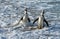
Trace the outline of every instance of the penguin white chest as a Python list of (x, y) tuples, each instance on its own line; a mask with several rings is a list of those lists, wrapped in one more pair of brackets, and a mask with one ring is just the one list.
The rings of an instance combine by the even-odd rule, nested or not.
[(28, 18), (24, 16), (23, 18), (24, 19), (19, 22), (22, 24), (27, 24), (28, 22)]
[(43, 18), (41, 17), (39, 17), (38, 24), (38, 26), (43, 26)]
[(23, 22), (27, 22), (26, 23), (28, 22), (28, 17), (26, 16), (23, 17)]

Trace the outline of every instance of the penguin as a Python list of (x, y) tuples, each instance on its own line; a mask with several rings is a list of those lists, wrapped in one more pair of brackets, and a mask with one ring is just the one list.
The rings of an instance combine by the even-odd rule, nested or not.
[(30, 22), (30, 18), (28, 17), (27, 8), (25, 8), (24, 14), (23, 18), (22, 16), (18, 23), (19, 25), (19, 23), (24, 24), (26, 24)]
[[(14, 23), (13, 23), (9, 26), (4, 27), (4, 28), (8, 28), (12, 27), (14, 29), (21, 28), (23, 25), (25, 28), (25, 26), (29, 26), (29, 24), (31, 21), (29, 17), (28, 18), (27, 8), (25, 8), (24, 15), (25, 16), (23, 16), (18, 20), (20, 21), (18, 21)], [(21, 26), (21, 25), (22, 25), (22, 26)]]
[(14, 25), (12, 26), (16, 26), (20, 24), (26, 24), (30, 22), (30, 18), (28, 17), (27, 8), (25, 8), (24, 14), (25, 15), (21, 17), (18, 22)]
[(44, 26), (44, 24), (45, 22), (48, 27), (49, 25), (45, 18), (44, 17), (44, 13), (45, 13), (43, 9), (41, 15), (42, 16), (40, 16), (36, 19), (33, 21), (33, 25), (37, 20), (38, 22), (38, 26), (37, 27), (38, 29), (42, 29)]
[(25, 11), (24, 15), (25, 14), (22, 18), (21, 16), (21, 21), (26, 22), (30, 22), (30, 18), (28, 16), (27, 9), (26, 7)]

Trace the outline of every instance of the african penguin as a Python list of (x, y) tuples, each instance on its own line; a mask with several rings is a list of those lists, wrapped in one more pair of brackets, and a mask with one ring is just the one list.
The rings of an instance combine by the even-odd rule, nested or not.
[(20, 23), (25, 24), (26, 24), (30, 22), (30, 18), (28, 16), (27, 9), (26, 7), (24, 14), (24, 16), (22, 18), (21, 16)]
[(44, 17), (44, 10), (42, 10), (41, 16), (40, 16), (36, 19), (33, 21), (33, 25), (37, 20), (38, 22), (38, 27), (36, 28), (42, 29), (44, 26), (44, 21), (47, 25), (48, 27), (49, 25), (45, 18)]
[(17, 23), (13, 26), (16, 26), (20, 24), (26, 24), (30, 22), (30, 18), (28, 17), (27, 8), (25, 8), (24, 15), (24, 16), (19, 19), (18, 23)]

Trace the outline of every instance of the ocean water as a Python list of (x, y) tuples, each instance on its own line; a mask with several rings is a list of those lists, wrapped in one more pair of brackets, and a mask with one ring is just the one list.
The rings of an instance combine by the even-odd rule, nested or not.
[[(0, 39), (60, 39), (60, 0), (0, 0)], [(20, 30), (20, 28), (17, 28), (13, 30), (12, 27), (14, 22), (15, 23), (18, 22), (18, 20), (24, 15), (24, 10), (25, 8), (28, 8), (28, 14), (31, 19), (32, 22), (36, 18), (40, 15), (41, 10), (43, 10), (43, 9), (45, 10), (45, 14), (44, 14), (47, 21), (48, 21), (50, 27), (44, 28), (43, 29), (39, 29), (39, 30), (37, 29), (36, 30), (31, 30), (31, 31), (21, 31), (22, 29)], [(9, 28), (4, 28), (5, 26), (10, 26)], [(11, 25), (11, 26), (10, 25)], [(18, 26), (18, 25), (17, 25)], [(3, 27), (3, 28), (2, 27)]]

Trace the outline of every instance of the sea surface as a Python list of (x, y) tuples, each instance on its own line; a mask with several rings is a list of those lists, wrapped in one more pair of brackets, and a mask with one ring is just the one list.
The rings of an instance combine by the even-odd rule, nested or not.
[[(60, 0), (0, 0), (0, 39), (60, 39)], [(25, 8), (29, 8), (27, 9), (28, 10), (27, 12), (28, 12), (28, 15), (31, 20), (33, 23), (34, 19), (36, 19), (40, 14), (41, 13), (41, 10), (45, 10), (45, 13), (44, 15), (46, 20), (48, 21), (49, 24), (49, 27), (46, 28), (43, 28), (43, 29), (36, 29), (36, 30), (31, 30), (31, 31), (21, 31), (20, 28), (17, 28), (14, 30), (12, 29), (13, 23), (19, 22), (18, 21), (22, 16), (24, 16), (24, 10)], [(10, 26), (9, 28), (4, 28), (5, 26)], [(10, 25), (11, 25), (11, 26)], [(18, 26), (18, 25), (17, 25)], [(3, 28), (2, 28), (3, 27)]]

